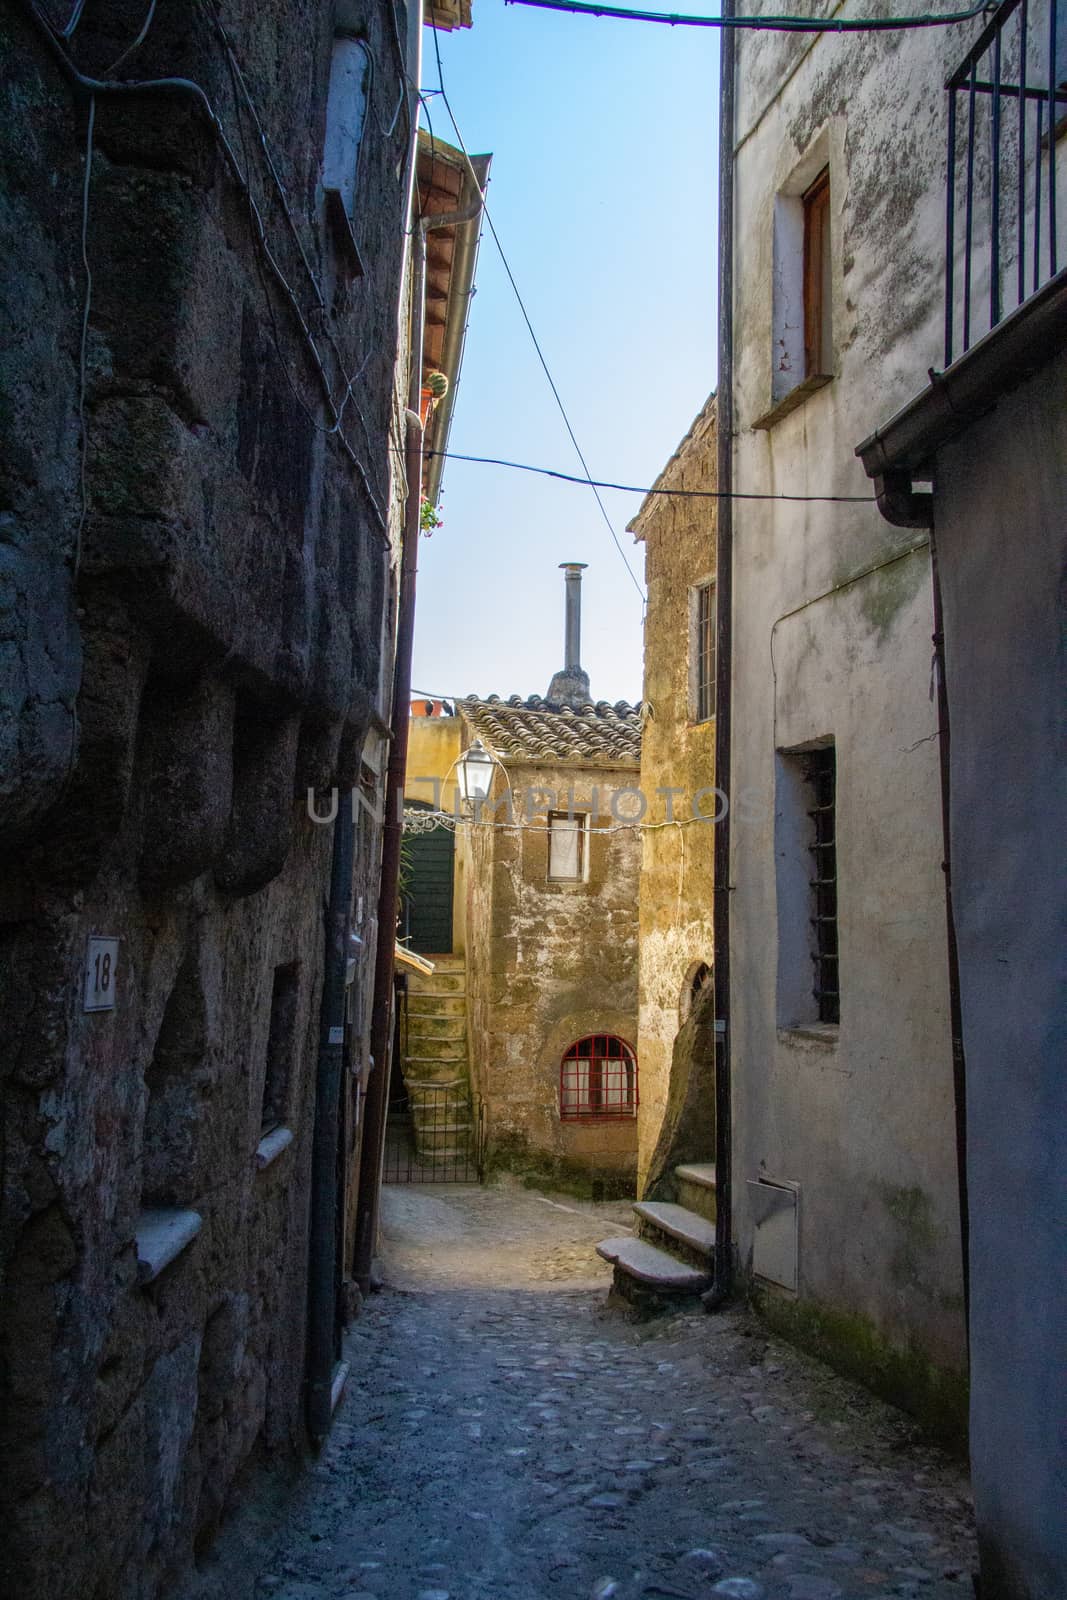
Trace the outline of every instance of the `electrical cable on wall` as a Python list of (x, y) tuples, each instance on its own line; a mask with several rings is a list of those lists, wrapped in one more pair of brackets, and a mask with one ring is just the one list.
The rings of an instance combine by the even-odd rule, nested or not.
[[(284, 358), (282, 362), (288, 384), (303, 412), (316, 430), (335, 438), (353, 466), (385, 541), (389, 538), (387, 520), (363, 464), (341, 427), (345, 407), (353, 398), (354, 385), (372, 355), (372, 350), (353, 376), (346, 371), (328, 317), (322, 292), (300, 239), (276, 165), (270, 153), (260, 118), (227, 38), (225, 45), (232, 80), (235, 76), (244, 93), (235, 92), (240, 136), (239, 100), (244, 99), (253, 118), (282, 209), (316, 294), (328, 341), (334, 353), (345, 388), (340, 403), (334, 399), (333, 384), (295, 292), (270, 246), (263, 217), (252, 193), (250, 165), (243, 170), (211, 101), (198, 83), (183, 77), (162, 77), (144, 80), (115, 80), (109, 77), (93, 78), (81, 72), (65, 47), (79, 23), (84, 6), (77, 5), (64, 29), (54, 25), (33, 0), (22, 0), (22, 7), (57, 60), (65, 76), (93, 105), (97, 96), (188, 95), (207, 118), (224, 157), (231, 177), (247, 199), (254, 246), (258, 246), (298, 325), (331, 418), (330, 426), (323, 427), (297, 392)], [(157, 8), (152, 0), (136, 39), (108, 71), (112, 71), (145, 41)], [(206, 16), (223, 38), (225, 32), (217, 16)], [(355, 407), (366, 432), (367, 424), (357, 403)], [(273, 306), (267, 294), (268, 312), (274, 324)], [(408, 77), (402, 67), (401, 82)]]
[[(599, 492), (599, 486), (593, 478), (548, 365), (487, 205), (483, 204), (483, 212), (512, 290), (572, 444), (585, 474), (584, 480), (592, 491), (608, 531), (631, 580), (644, 606), (647, 596), (627, 558)], [(470, 158), (444, 85), (442, 65), (437, 30), (432, 29), (439, 81), (439, 90), (460, 147), (469, 164)]]

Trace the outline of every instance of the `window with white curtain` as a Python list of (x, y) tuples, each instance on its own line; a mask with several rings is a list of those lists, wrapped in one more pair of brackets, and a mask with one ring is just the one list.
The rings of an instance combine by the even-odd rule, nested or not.
[(548, 876), (550, 881), (583, 881), (585, 874), (588, 816), (567, 812), (551, 811), (548, 816), (549, 838), (549, 855)]

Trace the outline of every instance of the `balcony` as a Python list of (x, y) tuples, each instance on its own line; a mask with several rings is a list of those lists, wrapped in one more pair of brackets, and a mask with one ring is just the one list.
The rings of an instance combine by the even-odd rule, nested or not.
[(1064, 247), (1062, 227), (1067, 148), (1056, 151), (1067, 123), (1067, 7), (1062, 0), (1003, 0), (947, 83), (948, 115), (945, 323), (945, 368), (1057, 275)]

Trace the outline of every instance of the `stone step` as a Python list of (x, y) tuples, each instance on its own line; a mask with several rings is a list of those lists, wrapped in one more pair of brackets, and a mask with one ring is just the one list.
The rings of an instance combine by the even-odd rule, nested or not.
[(416, 982), (421, 983), (426, 982), (432, 984), (434, 978), (441, 974), (462, 975), (466, 972), (466, 961), (464, 955), (446, 954), (430, 954), (425, 958), (433, 962), (434, 970), (433, 974), (425, 975), (412, 973), (409, 978), (409, 984)]
[(464, 1037), (457, 1039), (420, 1037), (409, 1040), (409, 1047), (404, 1053), (405, 1064), (421, 1064), (427, 1062), (449, 1062), (455, 1065), (459, 1064), (466, 1065), (467, 1057), (466, 1041)]
[(435, 973), (425, 978), (409, 971), (407, 984), (409, 1000), (414, 997), (435, 997), (465, 995), (466, 991), (465, 973)]
[(634, 1280), (640, 1285), (664, 1295), (697, 1295), (711, 1287), (713, 1278), (709, 1270), (701, 1270), (683, 1262), (641, 1239), (626, 1236), (607, 1240), (597, 1246), (597, 1253), (605, 1260), (614, 1264), (617, 1286), (620, 1276)]
[(663, 1243), (669, 1252), (673, 1243), (683, 1246), (693, 1265), (704, 1265), (714, 1255), (715, 1227), (706, 1217), (675, 1203), (642, 1201), (634, 1204), (633, 1211), (640, 1223), (642, 1237), (657, 1245)]
[(407, 1021), (407, 1034), (409, 1041), (416, 1038), (429, 1040), (436, 1039), (464, 1040), (466, 1036), (466, 1019), (462, 1016), (439, 1016), (427, 1014), (416, 1014), (409, 1011)]
[(425, 1016), (465, 1018), (467, 1009), (465, 993), (450, 993), (432, 994), (423, 993), (415, 994), (409, 993), (407, 1004), (407, 1013), (409, 1018)]
[(691, 1163), (677, 1166), (674, 1170), (677, 1188), (677, 1198), (680, 1206), (691, 1211), (713, 1223), (716, 1215), (715, 1167), (713, 1163)]
[(469, 1082), (466, 1057), (456, 1060), (427, 1059), (405, 1056), (403, 1060), (404, 1080), (409, 1093), (422, 1088), (438, 1090), (453, 1086), (466, 1092)]
[(435, 1156), (441, 1154), (453, 1153), (458, 1149), (466, 1149), (470, 1146), (469, 1128), (461, 1128), (449, 1130), (415, 1129), (414, 1143), (417, 1151)]

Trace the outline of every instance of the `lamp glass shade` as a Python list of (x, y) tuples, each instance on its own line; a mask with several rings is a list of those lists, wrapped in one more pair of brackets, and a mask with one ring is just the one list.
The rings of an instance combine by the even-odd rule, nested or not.
[(492, 781), (494, 759), (478, 739), (466, 750), (457, 765), (457, 774), (461, 798), (465, 803), (472, 804), (482, 802), (488, 797)]

